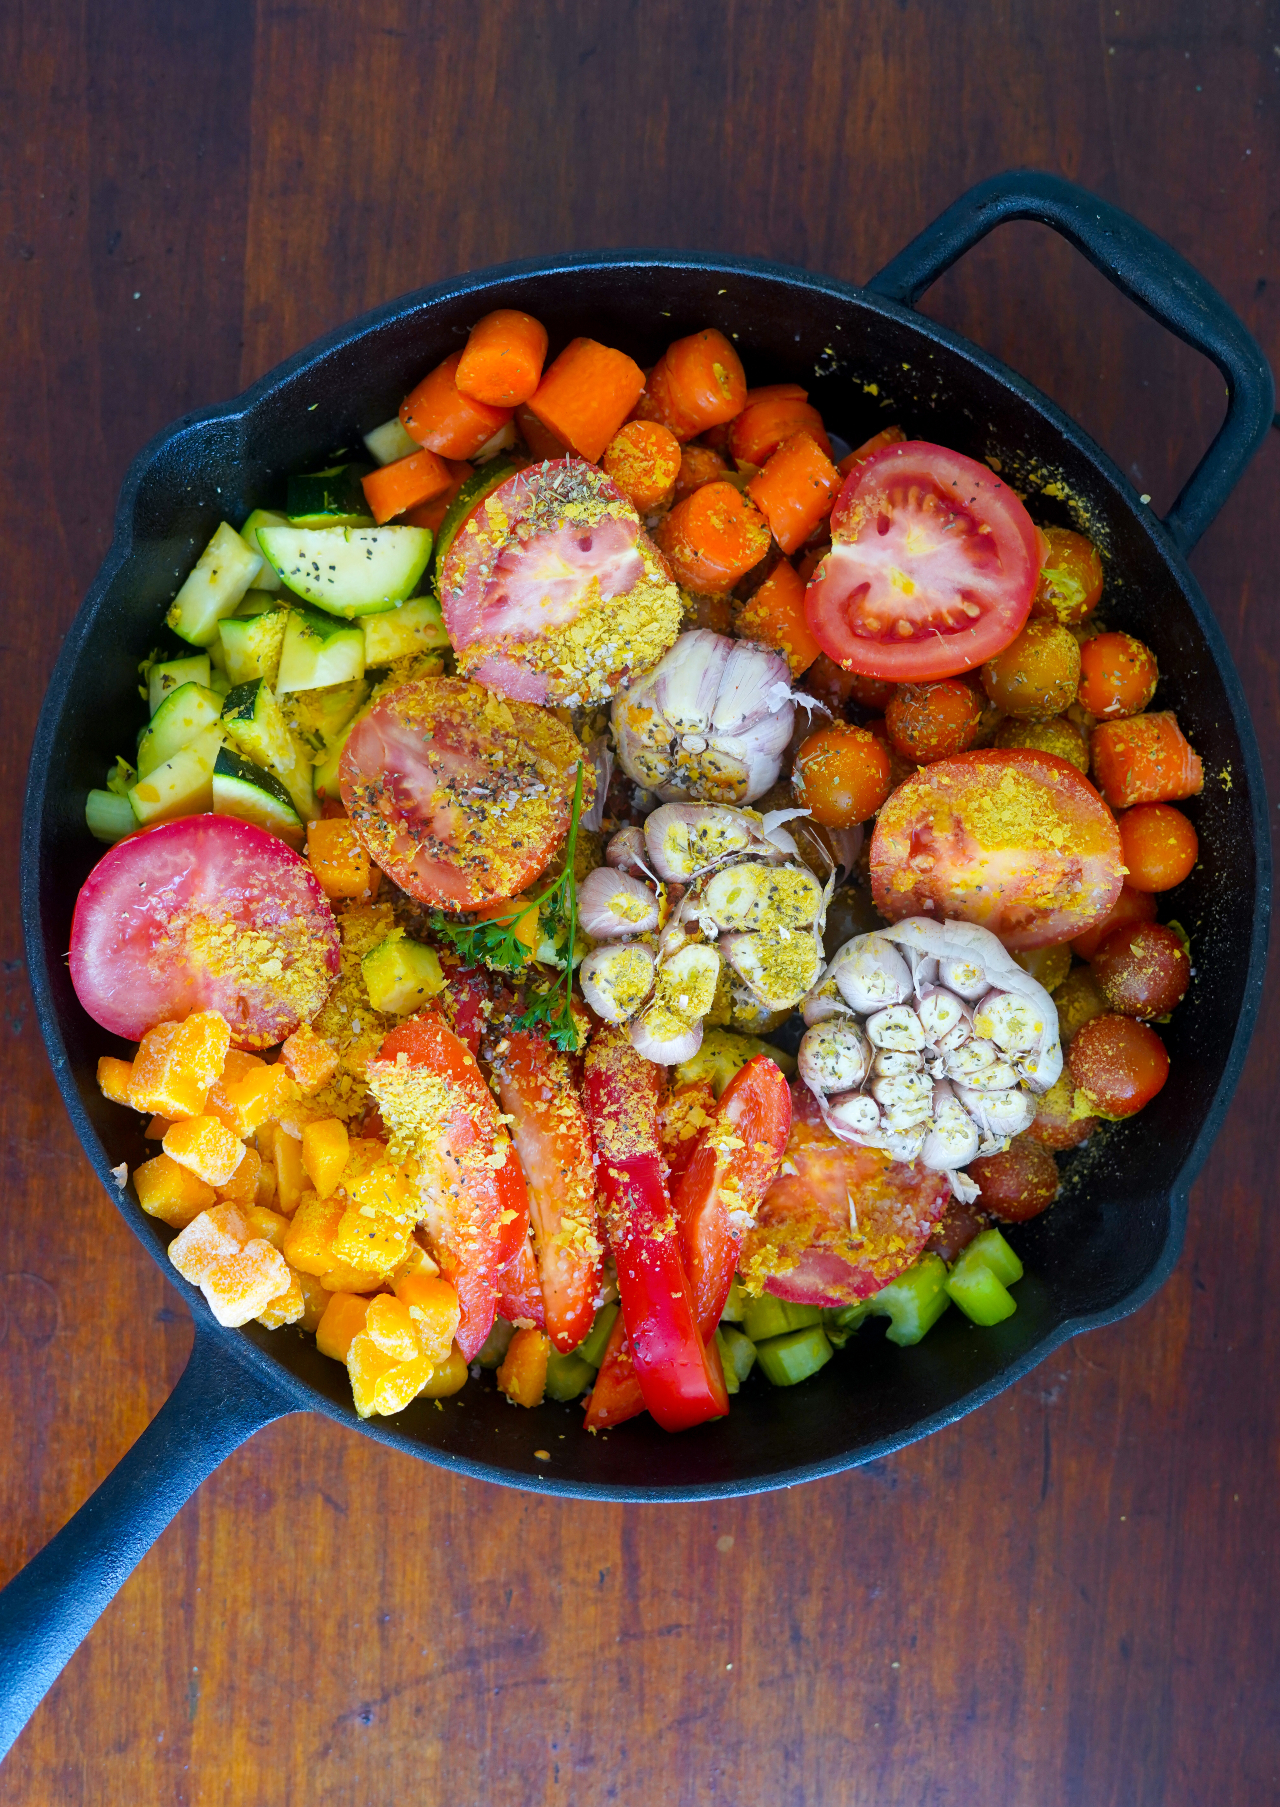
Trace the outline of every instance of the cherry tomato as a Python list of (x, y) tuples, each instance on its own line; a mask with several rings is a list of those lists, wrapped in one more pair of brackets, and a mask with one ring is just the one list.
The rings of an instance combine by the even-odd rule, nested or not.
[(1125, 864), (1128, 869), (1127, 886), (1143, 892), (1163, 892), (1180, 884), (1190, 875), (1198, 857), (1198, 837), (1194, 826), (1180, 810), (1165, 804), (1136, 805), (1119, 816), (1118, 823)]
[(1073, 1080), (1100, 1115), (1115, 1119), (1127, 1118), (1145, 1107), (1166, 1083), (1169, 1067), (1168, 1055), (1158, 1035), (1148, 1025), (1128, 1016), (1106, 1013), (1083, 1025), (1072, 1039), (1065, 1058)]
[(1184, 997), (1190, 980), (1190, 961), (1184, 944), (1174, 929), (1153, 921), (1115, 928), (1102, 942), (1092, 960), (1094, 975), (1111, 1011), (1144, 1020), (1168, 1015)]
[(812, 734), (799, 746), (791, 778), (798, 804), (811, 810), (815, 822), (829, 828), (847, 828), (869, 819), (881, 806), (890, 792), (891, 762), (888, 750), (880, 740), (867, 729), (848, 724), (833, 724)]
[(981, 681), (992, 702), (1009, 715), (1045, 721), (1061, 714), (1075, 698), (1081, 669), (1080, 647), (1069, 631), (1055, 622), (1032, 618), (1013, 641), (982, 667)]
[(1036, 529), (1014, 492), (987, 467), (946, 448), (910, 441), (885, 447), (849, 472), (831, 515), (832, 550), (817, 569), (806, 593), (806, 616), (814, 636), (834, 661), (871, 676), (913, 683), (973, 670), (1011, 641), (1026, 621), (1039, 574), (1040, 552)]
[(1088, 1139), (1098, 1125), (1100, 1119), (1077, 1109), (1076, 1088), (1068, 1070), (1039, 1100), (1036, 1117), (1025, 1134), (1050, 1149), (1065, 1150), (1079, 1145)]
[(633, 666), (654, 664), (677, 638), (680, 597), (645, 535), (635, 509), (605, 474), (579, 459), (564, 459), (536, 464), (516, 473), (476, 505), (449, 545), (439, 573), (439, 591), (445, 623), (462, 673), (505, 695), (540, 705), (605, 699)]
[(1041, 1214), (1057, 1197), (1060, 1183), (1057, 1166), (1052, 1154), (1040, 1141), (1024, 1133), (1013, 1138), (1007, 1150), (970, 1161), (967, 1171), (980, 1188), (978, 1207), (1006, 1223), (1020, 1223)]
[(1081, 706), (1102, 721), (1135, 715), (1145, 710), (1153, 696), (1159, 677), (1155, 656), (1145, 644), (1130, 635), (1122, 633), (1102, 633), (1086, 641), (1080, 649), (1080, 676), (1078, 699)]
[(947, 1206), (945, 1214), (925, 1245), (926, 1252), (938, 1254), (948, 1265), (952, 1264), (975, 1237), (988, 1226), (988, 1219), (980, 1208), (966, 1204), (953, 1197)]
[(1101, 943), (1117, 928), (1154, 920), (1158, 908), (1149, 893), (1138, 891), (1125, 882), (1108, 914), (1083, 934), (1076, 937), (1072, 942), (1073, 951), (1082, 959), (1092, 961)]
[[(412, 897), (456, 911), (518, 895), (546, 866), (568, 827), (581, 748), (571, 732), (547, 710), (495, 697), (478, 685), (443, 677), (421, 677), (398, 688), (354, 726), (339, 763), (342, 796), (357, 835), (375, 863)], [(584, 769), (583, 805), (588, 808), (593, 785), (590, 772)]]
[(1107, 1006), (1089, 965), (1074, 967), (1053, 993), (1061, 1043), (1065, 1047), (1084, 1024), (1106, 1013)]
[(875, 905), (892, 921), (923, 913), (975, 922), (999, 935), (1010, 950), (1018, 951), (1064, 941), (1106, 915), (1122, 887), (1119, 835), (1113, 819), (1089, 783), (1068, 762), (1037, 751), (987, 749), (926, 765), (891, 794), (877, 820), (869, 861)]
[(882, 712), (895, 692), (896, 686), (893, 682), (868, 677), (841, 667), (823, 652), (806, 671), (804, 688), (827, 705), (837, 714), (842, 714), (847, 704), (853, 702), (866, 709)]
[(267, 830), (226, 816), (201, 814), (158, 825), (117, 844), (98, 862), (79, 893), (71, 930), (70, 975), (78, 999), (91, 1017), (111, 1032), (135, 1042), (158, 1022), (181, 1020), (193, 1012), (214, 1008), (229, 1022), (235, 1047), (258, 1050), (281, 1041), (320, 1008), (340, 969), (339, 934), (328, 901), (307, 863)]
[(1003, 748), (1024, 747), (1046, 752), (1067, 760), (1087, 777), (1089, 764), (1088, 746), (1084, 735), (1075, 724), (1063, 716), (1044, 721), (1036, 721), (1010, 716), (1002, 720), (995, 734), (994, 745)]
[(1103, 567), (1097, 550), (1085, 536), (1063, 527), (1049, 527), (1043, 530), (1047, 548), (1033, 607), (1035, 612), (1053, 616), (1064, 626), (1078, 625), (1092, 612), (1101, 596), (1103, 585)]
[(885, 710), (886, 729), (893, 747), (903, 758), (922, 764), (966, 751), (975, 741), (982, 721), (982, 703), (972, 684), (955, 677), (924, 684), (904, 684), (898, 687)]

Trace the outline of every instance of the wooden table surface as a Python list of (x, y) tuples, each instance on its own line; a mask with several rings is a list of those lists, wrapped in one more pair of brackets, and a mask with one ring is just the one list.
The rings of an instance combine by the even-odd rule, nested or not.
[[(1280, 1790), (1279, 1239), (1273, 1231), (1278, 1004), (1273, 986), (1229, 1120), (1194, 1192), (1185, 1254), (1162, 1294), (1135, 1317), (1070, 1345), (986, 1409), (891, 1460), (790, 1494), (690, 1508), (561, 1504), (448, 1477), (312, 1417), (284, 1420), (229, 1459), (143, 1560), (0, 1769), (5, 1805), (302, 1804), (622, 1802), (955, 1807), (1182, 1807), (1275, 1801)], [(189, 0), (183, 5), (12, 1), (0, 10), (0, 256), (3, 260), (3, 856), (15, 870), (23, 778), (40, 696), (61, 639), (109, 542), (115, 495), (134, 452), (177, 414), (223, 399), (320, 332), (395, 294), (478, 264), (578, 247), (664, 244), (758, 254), (861, 281), (970, 182), (1019, 162), (1061, 171), (1132, 211), (1201, 266), (1277, 358), (1280, 30), (1272, 7), (1243, 0), (1108, 1), (711, 0), (706, 4)], [(187, 1304), (143, 1255), (88, 1170), (62, 1111), (33, 1020), (13, 885), (3, 898), (4, 1210), (0, 1233), (0, 1343), (8, 1426), (0, 1459), (0, 1580), (52, 1536), (136, 1438), (176, 1382), (192, 1338)], [(938, 286), (924, 305), (1040, 383), (1165, 507), (1221, 418), (1221, 381), (1044, 229), (1007, 226)], [(1280, 756), (1279, 441), (1261, 454), (1192, 560), (1239, 663), (1272, 774)]]

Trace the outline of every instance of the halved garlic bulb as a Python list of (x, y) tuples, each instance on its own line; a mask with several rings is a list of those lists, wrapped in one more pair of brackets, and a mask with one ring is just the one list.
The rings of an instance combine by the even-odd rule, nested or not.
[(658, 928), (660, 912), (659, 900), (653, 888), (638, 878), (608, 866), (592, 870), (577, 886), (578, 918), (583, 931), (594, 939), (612, 940), (627, 936), (637, 936)]

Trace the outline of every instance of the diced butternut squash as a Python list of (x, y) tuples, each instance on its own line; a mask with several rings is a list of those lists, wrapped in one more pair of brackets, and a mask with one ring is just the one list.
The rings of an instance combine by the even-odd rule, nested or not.
[(404, 1361), (398, 1361), (384, 1353), (366, 1331), (354, 1337), (347, 1352), (347, 1367), (351, 1379), (354, 1404), (359, 1416), (391, 1415), (405, 1408), (431, 1377), (432, 1368), (427, 1358), (420, 1356)]
[(316, 1344), (319, 1351), (331, 1359), (345, 1363), (352, 1340), (362, 1331), (371, 1300), (340, 1291), (327, 1295), (327, 1304), (316, 1330)]
[(507, 1354), (497, 1372), (498, 1385), (512, 1403), (530, 1408), (540, 1405), (544, 1397), (551, 1344), (545, 1333), (535, 1328), (517, 1329), (508, 1348)]
[(277, 1126), (273, 1144), (273, 1163), (276, 1175), (277, 1199), (276, 1207), (286, 1215), (292, 1215), (303, 1195), (310, 1191), (303, 1163), (301, 1142)]
[(303, 1024), (283, 1042), (280, 1058), (304, 1097), (309, 1096), (323, 1088), (337, 1071), (339, 1060), (338, 1051), (307, 1024)]
[(342, 1175), (340, 1189), (353, 1206), (371, 1209), (379, 1213), (414, 1221), (420, 1211), (421, 1203), (417, 1190), (405, 1169), (388, 1158), (386, 1146), (375, 1139), (358, 1137), (351, 1140), (348, 1160)]
[(257, 1316), (257, 1321), (269, 1330), (300, 1322), (304, 1316), (305, 1304), (299, 1276), (295, 1270), (288, 1269), (289, 1283), (285, 1290), (269, 1302)]
[(277, 1249), (283, 1251), (285, 1238), (290, 1228), (290, 1219), (268, 1208), (254, 1205), (243, 1209), (250, 1235), (267, 1241)]
[(226, 1086), (240, 1080), (255, 1069), (265, 1067), (266, 1063), (261, 1056), (229, 1048), (221, 1076), (210, 1088), (205, 1108), (207, 1112), (214, 1115), (237, 1135), (250, 1132), (241, 1132), (238, 1115), (226, 1094)]
[(402, 1277), (394, 1286), (395, 1296), (407, 1309), (422, 1351), (436, 1363), (444, 1361), (453, 1342), (460, 1318), (460, 1306), (457, 1293), (450, 1282), (421, 1271)]
[(332, 1244), (334, 1264), (343, 1264), (387, 1274), (402, 1260), (410, 1239), (410, 1225), (368, 1207), (356, 1207), (344, 1211)]
[(397, 1298), (388, 1294), (378, 1294), (371, 1300), (365, 1324), (365, 1333), (370, 1336), (381, 1351), (399, 1361), (410, 1361), (425, 1353), (419, 1346), (414, 1324), (408, 1308)]
[(230, 1042), (230, 1027), (216, 1010), (193, 1013), (182, 1022), (157, 1024), (143, 1036), (134, 1059), (128, 1087), (129, 1102), (136, 1110), (159, 1113), (173, 1120), (203, 1113), (208, 1091), (222, 1073)]
[(349, 1156), (349, 1139), (346, 1127), (338, 1118), (327, 1118), (304, 1125), (300, 1144), (302, 1165), (318, 1196), (323, 1199), (331, 1196), (336, 1190)]
[(432, 1276), (439, 1274), (439, 1267), (415, 1236), (412, 1237), (401, 1262), (388, 1278), (388, 1283), (393, 1291), (397, 1289), (400, 1282), (412, 1275), (420, 1273)]
[(154, 1114), (150, 1119), (144, 1132), (144, 1139), (162, 1142), (170, 1126), (170, 1119)]
[(319, 1277), (322, 1288), (330, 1292), (343, 1291), (358, 1294), (374, 1293), (384, 1286), (386, 1276), (383, 1270), (372, 1270), (340, 1263)]
[(216, 1203), (215, 1191), (187, 1168), (163, 1153), (137, 1167), (133, 1178), (142, 1210), (175, 1228), (184, 1230), (200, 1213)]
[(163, 1147), (166, 1154), (191, 1170), (208, 1185), (218, 1188), (225, 1186), (235, 1173), (245, 1153), (244, 1145), (212, 1115), (204, 1114), (181, 1120), (173, 1124), (164, 1138)]
[(429, 1398), (442, 1398), (457, 1393), (466, 1383), (469, 1373), (468, 1365), (456, 1342), (443, 1362), (433, 1368), (428, 1379), (419, 1390), (421, 1396)]
[(133, 1068), (133, 1062), (113, 1057), (104, 1056), (99, 1059), (97, 1069), (97, 1081), (102, 1094), (111, 1102), (121, 1105), (129, 1105), (129, 1084)]
[(296, 1275), (304, 1303), (303, 1315), (298, 1321), (300, 1329), (315, 1334), (333, 1296), (323, 1287), (318, 1277), (292, 1270)]
[(236, 1134), (244, 1137), (254, 1134), (266, 1123), (276, 1118), (298, 1098), (297, 1088), (288, 1071), (281, 1063), (253, 1068), (234, 1080), (223, 1080), (222, 1094), (231, 1113)]
[(307, 858), (325, 894), (332, 899), (361, 897), (369, 891), (371, 872), (369, 857), (348, 820), (336, 817), (311, 821), (307, 831)]
[(261, 1158), (255, 1149), (245, 1148), (241, 1159), (231, 1178), (225, 1185), (217, 1187), (220, 1202), (234, 1202), (248, 1206), (259, 1202), (257, 1195), (262, 1166)]
[(235, 1205), (218, 1205), (199, 1214), (169, 1245), (169, 1259), (182, 1276), (200, 1287), (218, 1323), (228, 1327), (239, 1327), (258, 1315), (290, 1288), (289, 1268), (282, 1255), (263, 1239), (252, 1237), (245, 1217)]
[(253, 1203), (274, 1208), (277, 1200), (277, 1185), (276, 1170), (273, 1162), (261, 1159), (256, 1178)]
[(344, 1206), (340, 1200), (321, 1200), (309, 1192), (298, 1203), (283, 1245), (283, 1253), (290, 1264), (305, 1273), (320, 1276), (336, 1266), (339, 1258), (333, 1254), (333, 1241), (344, 1215)]

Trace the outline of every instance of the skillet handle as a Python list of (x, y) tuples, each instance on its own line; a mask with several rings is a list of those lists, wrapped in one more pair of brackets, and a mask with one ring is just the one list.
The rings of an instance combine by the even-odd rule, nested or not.
[(937, 278), (996, 226), (1009, 220), (1030, 219), (1050, 226), (1086, 256), (1119, 289), (1167, 329), (1214, 361), (1227, 383), (1227, 412), (1220, 430), (1175, 501), (1164, 523), (1181, 554), (1189, 553), (1219, 511), (1265, 437), (1273, 416), (1275, 396), (1271, 370), (1254, 336), (1207, 280), (1166, 242), (1130, 216), (1068, 180), (1040, 170), (1011, 170), (987, 179), (964, 193), (867, 283), (870, 292), (912, 306)]
[(196, 1336), (189, 1361), (171, 1396), (134, 1446), (56, 1536), (0, 1592), (0, 1759), (10, 1749), (31, 1714), (109, 1602), (187, 1499), (224, 1458), (260, 1428), (295, 1409), (252, 1376), (196, 1318)]

